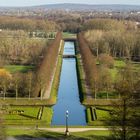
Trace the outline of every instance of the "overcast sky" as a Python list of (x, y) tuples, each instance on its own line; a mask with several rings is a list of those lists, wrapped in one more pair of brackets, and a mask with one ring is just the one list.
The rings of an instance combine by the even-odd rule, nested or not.
[(26, 6), (39, 5), (48, 4), (63, 3), (79, 3), (94, 4), (125, 4), (136, 5), (140, 5), (140, 0), (0, 0), (0, 6)]

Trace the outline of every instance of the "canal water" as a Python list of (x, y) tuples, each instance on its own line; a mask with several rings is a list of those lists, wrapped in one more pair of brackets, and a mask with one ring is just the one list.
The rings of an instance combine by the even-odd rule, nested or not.
[[(57, 104), (53, 107), (54, 115), (53, 113), (52, 125), (65, 125), (66, 121), (65, 116), (65, 114), (67, 110), (69, 111), (69, 115), (68, 124), (71, 125), (86, 125), (85, 107), (80, 103), (79, 93), (77, 77), (76, 64), (76, 59), (74, 58), (63, 58), (62, 70), (61, 71), (60, 83), (58, 93), (58, 97)], [(75, 55), (75, 51), (74, 42), (67, 42), (69, 41), (65, 42), (64, 51), (63, 55)]]

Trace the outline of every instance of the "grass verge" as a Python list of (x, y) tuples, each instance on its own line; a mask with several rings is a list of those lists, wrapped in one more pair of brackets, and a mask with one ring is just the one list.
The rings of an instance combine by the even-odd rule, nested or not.
[(85, 84), (85, 80), (83, 76), (84, 76), (84, 73), (82, 65), (80, 61), (81, 61), (80, 56), (78, 53), (76, 59), (77, 63), (76, 61), (77, 76), (78, 80), (78, 84), (80, 95), (81, 102), (84, 102), (84, 100), (86, 97), (86, 91)]

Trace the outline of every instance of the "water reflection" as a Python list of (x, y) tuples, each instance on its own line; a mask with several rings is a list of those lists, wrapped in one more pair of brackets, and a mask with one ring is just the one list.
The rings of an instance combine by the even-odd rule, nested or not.
[[(65, 125), (65, 111), (68, 110), (69, 110), (69, 125), (86, 125), (85, 111), (85, 107), (81, 105), (79, 97), (79, 92), (77, 79), (76, 66), (76, 62), (75, 58), (73, 58), (65, 59), (64, 57), (63, 61), (61, 74), (60, 81), (59, 89), (58, 94), (58, 99), (57, 104), (53, 107), (54, 111), (53, 119), (52, 121), (52, 125)], [(71, 55), (70, 54), (74, 55), (75, 53), (74, 47), (74, 43), (72, 42), (65, 42), (64, 54)]]

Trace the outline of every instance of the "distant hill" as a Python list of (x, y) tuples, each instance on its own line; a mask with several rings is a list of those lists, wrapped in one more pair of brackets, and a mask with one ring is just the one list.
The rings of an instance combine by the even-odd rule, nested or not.
[(77, 4), (65, 3), (63, 4), (54, 4), (42, 5), (38, 6), (26, 7), (0, 7), (0, 9), (19, 9), (19, 8), (31, 10), (33, 9), (37, 9), (52, 10), (66, 10), (81, 11), (91, 11), (89, 10), (94, 11), (140, 11), (140, 5), (95, 5), (81, 4)]
[(90, 10), (105, 11), (105, 10), (110, 11), (110, 10), (113, 11), (134, 11), (132, 10), (140, 11), (140, 5), (96, 5), (80, 4), (49, 4), (51, 5), (46, 5), (36, 6), (33, 8), (43, 8), (47, 10), (51, 10), (53, 9), (58, 10), (62, 9), (60, 10), (75, 10), (73, 11), (77, 10), (79, 11), (84, 10), (88, 11)]

